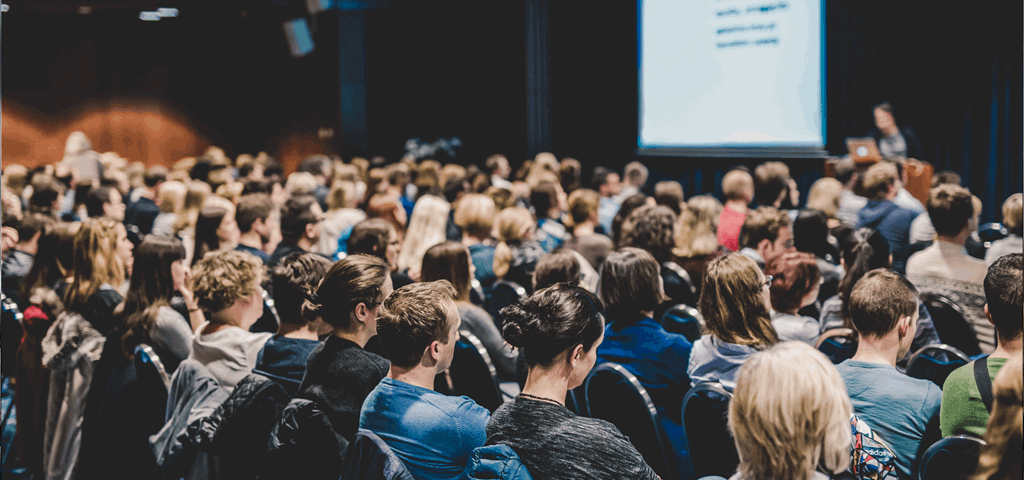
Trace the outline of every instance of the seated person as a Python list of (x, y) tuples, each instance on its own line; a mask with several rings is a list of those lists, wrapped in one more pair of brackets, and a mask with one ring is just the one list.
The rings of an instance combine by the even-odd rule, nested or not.
[(614, 425), (602, 420), (576, 416), (563, 405), (567, 392), (582, 385), (597, 360), (597, 352), (604, 335), (603, 305), (594, 295), (579, 287), (561, 283), (540, 290), (518, 304), (508, 307), (503, 332), (506, 341), (522, 350), (529, 372), (523, 393), (497, 409), (486, 428), (487, 444), (505, 444), (514, 450), (533, 477), (540, 479), (583, 478), (616, 480), (629, 478), (652, 480), (658, 478), (630, 442)]
[[(994, 352), (984, 360), (986, 365), (984, 372), (993, 380), (1009, 359), (1022, 357), (1022, 326), (1024, 322), (1024, 304), (1021, 278), (1024, 274), (1024, 255), (1017, 253), (1002, 257), (989, 268), (984, 283), (987, 303), (985, 307), (986, 317), (996, 328), (998, 344)], [(952, 372), (944, 383), (940, 424), (943, 437), (964, 434), (980, 437), (984, 435), (991, 405), (991, 391), (987, 400), (980, 391), (975, 370), (981, 358)]]
[(1024, 217), (1024, 195), (1018, 193), (1009, 197), (1002, 206), (1003, 224), (1010, 234), (1005, 238), (992, 242), (985, 254), (985, 263), (991, 266), (999, 257), (1012, 253), (1024, 253)]
[(968, 321), (972, 324), (983, 353), (991, 353), (996, 346), (993, 325), (987, 321), (984, 311), (985, 299), (982, 284), (988, 269), (984, 262), (968, 255), (964, 245), (967, 239), (976, 228), (972, 195), (965, 188), (953, 185), (941, 185), (929, 191), (928, 208), (936, 234), (936, 240), (933, 245), (913, 255), (907, 263), (907, 276), (920, 291), (939, 293), (949, 298), (963, 309)]
[(748, 206), (754, 199), (754, 189), (753, 178), (747, 171), (740, 169), (735, 169), (725, 174), (722, 183), (723, 194), (727, 200), (718, 220), (717, 240), (720, 244), (734, 252), (739, 250), (740, 233), (748, 211)]
[(194, 334), (191, 357), (207, 367), (221, 386), (231, 389), (255, 368), (258, 354), (273, 334), (267, 333), (252, 333), (248, 330), (263, 314), (262, 282), (265, 266), (257, 257), (244, 252), (219, 250), (209, 253), (192, 267), (192, 288), (198, 307), (210, 313), (210, 320), (199, 325)]
[(893, 201), (899, 193), (899, 180), (896, 166), (888, 162), (880, 162), (870, 167), (864, 174), (864, 189), (869, 199), (867, 205), (858, 212), (857, 228), (867, 227), (880, 231), (889, 243), (893, 259), (893, 267), (896, 273), (905, 273), (909, 244), (910, 225), (918, 213), (900, 207)]
[(299, 390), (299, 396), (315, 401), (326, 414), (336, 432), (350, 441), (354, 439), (359, 423), (359, 414), (364, 400), (386, 374), (390, 366), (389, 361), (364, 349), (370, 338), (376, 335), (380, 306), (392, 291), (390, 268), (385, 261), (375, 257), (357, 254), (347, 256), (330, 267), (311, 299), (303, 308), (305, 315), (318, 317), (334, 329), (310, 354)]
[(475, 270), (474, 276), (484, 288), (488, 288), (494, 283), (495, 279), (493, 268), (495, 247), (492, 243), (492, 233), (496, 211), (494, 199), (482, 194), (467, 194), (460, 199), (455, 208), (454, 221), (462, 230), (462, 242), (469, 250)]
[(939, 438), (938, 422), (942, 391), (932, 381), (908, 377), (896, 370), (896, 362), (904, 356), (912, 343), (918, 317), (917, 293), (912, 284), (900, 275), (885, 269), (878, 269), (867, 273), (854, 287), (849, 297), (849, 316), (858, 333), (858, 345), (855, 355), (837, 366), (844, 381), (856, 415), (872, 429), (895, 452), (897, 465), (903, 477), (912, 478), (917, 475), (918, 459), (931, 444)]
[(734, 388), (737, 370), (749, 356), (776, 343), (778, 338), (771, 323), (769, 282), (754, 260), (737, 252), (715, 259), (709, 264), (698, 307), (704, 319), (704, 334), (694, 343), (687, 371), (693, 385), (702, 382), (719, 381), (727, 388)]
[(550, 252), (559, 247), (568, 239), (569, 235), (565, 227), (559, 220), (563, 211), (567, 209), (566, 202), (566, 195), (558, 181), (541, 181), (531, 189), (530, 201), (537, 217), (537, 227), (535, 233), (535, 238), (546, 252)]
[(740, 232), (740, 253), (753, 259), (756, 263), (762, 269), (777, 256), (787, 253), (796, 251), (792, 230), (792, 222), (786, 212), (772, 207), (760, 207), (756, 210), (748, 211)]
[(806, 253), (788, 253), (775, 258), (768, 266), (766, 270), (772, 279), (770, 287), (770, 295), (772, 307), (772, 324), (780, 341), (801, 341), (813, 347), (819, 335), (819, 324), (817, 319), (800, 315), (798, 311), (806, 306), (814, 304), (817, 298), (821, 276), (814, 256)]
[(279, 228), (278, 222), (271, 220), (274, 212), (274, 206), (269, 194), (248, 194), (241, 197), (237, 204), (235, 212), (235, 220), (240, 232), (239, 240), (235, 250), (247, 252), (258, 257), (265, 265), (269, 262), (270, 256), (262, 250), (264, 245), (270, 243), (274, 230)]
[(595, 229), (598, 225), (598, 210), (601, 197), (596, 191), (588, 189), (579, 189), (572, 192), (568, 198), (569, 216), (572, 228), (572, 235), (564, 244), (565, 248), (578, 252), (584, 257), (593, 268), (600, 269), (605, 259), (614, 249), (614, 245), (611, 239), (606, 235), (595, 233)]
[(283, 258), (271, 274), (276, 308), (280, 322), (276, 335), (269, 339), (259, 353), (254, 373), (260, 374), (278, 382), (293, 396), (297, 394), (310, 354), (319, 344), (319, 335), (330, 333), (331, 327), (315, 316), (303, 314), (303, 305), (310, 291), (315, 290), (331, 264), (325, 257), (311, 253), (293, 253)]
[(649, 252), (661, 266), (660, 272), (663, 282), (663, 289), (667, 299), (659, 308), (656, 317), (678, 303), (693, 306), (697, 300), (692, 280), (684, 269), (674, 262), (673, 248), (675, 248), (676, 216), (668, 206), (642, 206), (633, 211), (623, 224), (623, 233), (618, 247), (634, 247), (643, 249)]
[(417, 479), (460, 479), (473, 449), (484, 445), (486, 439), (485, 430), (489, 417), (488, 411), (466, 396), (447, 396), (433, 391), (435, 376), (446, 371), (451, 365), (459, 335), (460, 319), (455, 301), (458, 294), (449, 282), (441, 281), (412, 284), (397, 290), (383, 302), (377, 324), (379, 339), (391, 361), (390, 371), (364, 400), (358, 428), (370, 430), (382, 438)]
[(994, 401), (993, 407), (984, 438), (986, 445), (982, 446), (975, 479), (992, 480), (1007, 480), (1021, 478), (1023, 432), (1022, 425), (1022, 404), (1024, 404), (1024, 371), (1020, 357), (1009, 361), (997, 376), (993, 385)]
[(314, 195), (297, 195), (288, 198), (281, 207), (279, 224), (282, 239), (267, 261), (267, 265), (271, 267), (278, 265), (283, 258), (290, 254), (308, 252), (318, 245), (322, 232), (321, 225), (323, 217), (323, 212)]
[(851, 433), (850, 419), (852, 411), (842, 380), (832, 363), (822, 354), (801, 342), (785, 342), (751, 356), (740, 370), (733, 398), (729, 405), (728, 425), (736, 444), (740, 460), (737, 474), (731, 478), (739, 480), (803, 479), (812, 480), (826, 480), (830, 477), (821, 471), (836, 474), (846, 471), (850, 463)]
[(531, 213), (527, 209), (519, 207), (511, 207), (503, 210), (499, 213), (495, 221), (495, 225), (498, 243), (495, 250), (493, 269), (497, 280), (511, 281), (521, 286), (529, 292), (533, 291), (532, 280), (535, 267), (540, 258), (546, 253), (538, 242), (534, 239), (536, 227)]
[(668, 332), (652, 318), (653, 312), (663, 297), (658, 264), (648, 252), (637, 248), (627, 247), (609, 255), (604, 265), (601, 282), (601, 296), (605, 302), (608, 324), (605, 329), (604, 341), (598, 351), (599, 362), (610, 362), (620, 364), (636, 376), (651, 397), (658, 411), (658, 418), (681, 462), (680, 467), (683, 472), (692, 471), (685, 434), (682, 428), (680, 415), (683, 399), (690, 386), (690, 378), (686, 372), (692, 345), (683, 335)]

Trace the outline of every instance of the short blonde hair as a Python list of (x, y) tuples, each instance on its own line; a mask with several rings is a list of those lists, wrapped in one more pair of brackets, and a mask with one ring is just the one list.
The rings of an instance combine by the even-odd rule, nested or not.
[(843, 186), (839, 180), (829, 177), (824, 177), (813, 183), (808, 194), (806, 208), (818, 210), (822, 212), (827, 218), (832, 219), (837, 218), (841, 193)]
[(719, 248), (717, 234), (718, 220), (723, 208), (722, 204), (716, 199), (709, 195), (694, 196), (687, 202), (678, 219), (674, 241), (675, 245), (673, 252), (678, 257), (686, 258), (714, 254)]
[(258, 258), (245, 252), (219, 250), (209, 252), (192, 267), (191, 287), (200, 308), (213, 313), (229, 308), (237, 301), (253, 294), (255, 287), (261, 283), (265, 276), (265, 268)]
[(723, 177), (722, 184), (723, 195), (730, 200), (740, 199), (745, 193), (749, 193), (752, 198), (754, 190), (753, 178), (748, 172), (737, 169), (729, 172)]
[(896, 166), (892, 163), (883, 161), (873, 165), (864, 173), (863, 186), (865, 192), (870, 200), (885, 200), (890, 186), (896, 183), (899, 178), (899, 174)]
[(184, 183), (178, 181), (170, 180), (162, 183), (159, 187), (159, 199), (161, 212), (166, 213), (179, 213), (183, 208), (187, 188)]
[(290, 175), (287, 180), (285, 185), (285, 189), (291, 196), (296, 196), (304, 194), (313, 194), (316, 188), (317, 184), (316, 178), (311, 173), (305, 172), (297, 172)]
[(467, 194), (459, 201), (455, 211), (454, 218), (455, 224), (462, 228), (468, 233), (479, 238), (489, 238), (494, 225), (496, 210), (495, 201), (490, 197), (483, 194)]
[(738, 471), (740, 477), (752, 479), (777, 478), (808, 480), (818, 468), (834, 473), (845, 471), (850, 464), (851, 432), (849, 425), (852, 407), (843, 381), (833, 364), (821, 353), (803, 342), (792, 341), (779, 344), (770, 349), (754, 354), (740, 367), (733, 398), (729, 405), (728, 426), (734, 438), (740, 460)]
[(356, 187), (353, 182), (345, 180), (346, 181), (336, 181), (331, 188), (326, 198), (326, 202), (328, 206), (328, 210), (336, 210), (345, 208), (355, 203), (356, 191)]
[(1013, 234), (1021, 236), (1024, 229), (1021, 225), (1024, 225), (1024, 204), (1024, 195), (1017, 193), (1008, 198), (1004, 203), (1002, 207), (1003, 223), (1006, 228)]

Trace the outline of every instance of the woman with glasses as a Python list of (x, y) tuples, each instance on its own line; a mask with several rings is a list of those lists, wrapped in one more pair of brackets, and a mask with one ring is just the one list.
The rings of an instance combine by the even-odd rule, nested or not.
[(689, 363), (688, 372), (692, 384), (719, 381), (729, 389), (734, 388), (737, 371), (749, 356), (778, 342), (778, 337), (772, 325), (769, 311), (772, 277), (764, 275), (754, 260), (741, 254), (735, 253), (715, 259), (709, 264), (698, 305), (704, 320), (703, 335), (694, 344)]

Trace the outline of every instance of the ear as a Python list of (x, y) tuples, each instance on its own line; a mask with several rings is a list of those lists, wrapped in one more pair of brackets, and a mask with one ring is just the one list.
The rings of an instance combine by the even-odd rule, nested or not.
[(764, 251), (768, 249), (772, 244), (771, 240), (766, 239), (762, 239), (757, 245), (757, 250), (760, 251)]
[(989, 323), (992, 323), (994, 326), (994, 322), (991, 314), (989, 310), (989, 305), (987, 302), (984, 307), (985, 316)]
[(582, 358), (585, 354), (582, 343), (573, 348), (572, 352), (569, 356), (569, 362), (572, 367), (574, 367), (580, 362)]
[(316, 229), (316, 224), (312, 223), (305, 225), (305, 236), (308, 238), (313, 238), (316, 236), (313, 234), (315, 227)]
[(434, 340), (427, 348), (428, 353), (434, 365), (440, 363), (442, 358), (442, 345), (440, 341)]
[(365, 303), (360, 302), (356, 306), (353, 311), (356, 320), (362, 323), (366, 323), (366, 319), (369, 315), (369, 309)]

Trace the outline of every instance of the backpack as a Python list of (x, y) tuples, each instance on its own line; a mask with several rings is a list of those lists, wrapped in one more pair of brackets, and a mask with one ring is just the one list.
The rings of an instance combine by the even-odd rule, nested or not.
[(851, 449), (851, 471), (857, 478), (865, 480), (899, 480), (895, 453), (884, 441), (875, 434), (869, 426), (855, 415), (851, 415), (852, 440)]

